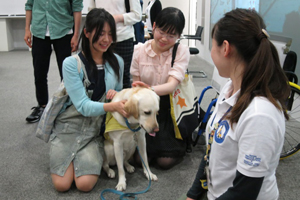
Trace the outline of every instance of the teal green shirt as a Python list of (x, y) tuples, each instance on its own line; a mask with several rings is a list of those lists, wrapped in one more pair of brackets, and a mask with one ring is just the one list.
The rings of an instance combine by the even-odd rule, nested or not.
[[(63, 37), (67, 35), (72, 28), (74, 23), (72, 12), (81, 12), (83, 8), (83, 0), (27, 0), (25, 6), (25, 10), (31, 10), (32, 12), (31, 28), (31, 32), (34, 36), (39, 38), (44, 39), (46, 31), (48, 24), (50, 35), (50, 39), (58, 39)], [(71, 5), (72, 2), (72, 6)], [(72, 7), (72, 11), (71, 8)]]

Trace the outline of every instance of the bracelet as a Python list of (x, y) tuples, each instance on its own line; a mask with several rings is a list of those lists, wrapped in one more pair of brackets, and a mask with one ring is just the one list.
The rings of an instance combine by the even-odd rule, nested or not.
[(155, 92), (154, 89), (154, 87), (152, 86), (149, 88), (154, 92)]

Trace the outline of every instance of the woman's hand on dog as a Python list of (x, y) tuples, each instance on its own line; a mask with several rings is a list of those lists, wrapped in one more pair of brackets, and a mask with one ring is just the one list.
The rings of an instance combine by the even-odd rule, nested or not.
[(142, 87), (149, 88), (151, 87), (147, 84), (141, 81), (135, 81), (132, 83), (132, 87), (139, 87), (137, 86)]
[(125, 111), (124, 106), (125, 108), (125, 104), (127, 100), (122, 100), (118, 102), (113, 102), (116, 103), (115, 108), (116, 110), (115, 111), (122, 115), (124, 117), (128, 118), (129, 116), (129, 114)]
[(117, 112), (123, 116), (124, 117), (128, 118), (129, 116), (127, 112), (125, 111), (124, 107), (127, 100), (122, 100), (118, 102), (115, 102), (105, 103), (103, 107), (106, 112)]
[(106, 97), (106, 99), (109, 100), (113, 99), (113, 98), (117, 92), (117, 91), (111, 89), (107, 92)]

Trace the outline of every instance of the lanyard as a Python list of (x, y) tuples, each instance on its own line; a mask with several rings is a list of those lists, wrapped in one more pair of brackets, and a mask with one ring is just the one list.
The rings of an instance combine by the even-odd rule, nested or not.
[(219, 128), (220, 124), (220, 123), (230, 111), (232, 108), (232, 106), (229, 107), (229, 108), (224, 114), (218, 122), (214, 124), (213, 129), (210, 133), (209, 135), (207, 148), (205, 157), (204, 158), (206, 161), (207, 166), (209, 163), (209, 158), (211, 150), (211, 146), (213, 141), (214, 135), (217, 129)]

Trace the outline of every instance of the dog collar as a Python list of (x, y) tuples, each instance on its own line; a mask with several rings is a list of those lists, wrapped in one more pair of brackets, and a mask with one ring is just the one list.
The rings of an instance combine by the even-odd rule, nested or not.
[(140, 130), (141, 128), (141, 126), (139, 126), (135, 129), (133, 129), (131, 128), (127, 118), (124, 117), (126, 125), (127, 125), (127, 129), (128, 127), (132, 132), (136, 132)]

